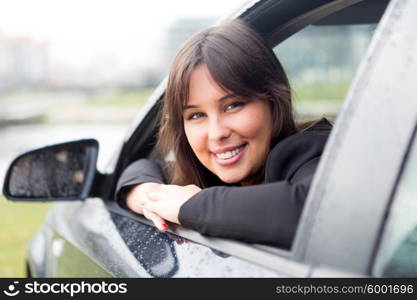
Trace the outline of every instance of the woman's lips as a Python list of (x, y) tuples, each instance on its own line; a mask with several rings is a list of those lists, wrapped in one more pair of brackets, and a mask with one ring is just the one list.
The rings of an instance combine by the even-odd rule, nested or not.
[[(247, 143), (243, 145), (239, 147), (238, 147), (231, 151), (227, 151), (235, 155), (229, 158), (226, 158), (227, 154), (230, 155), (230, 153), (223, 153), (219, 154), (213, 153), (214, 158), (217, 163), (222, 166), (228, 166), (237, 163), (243, 156), (245, 152)], [(238, 153), (234, 154), (235, 151), (239, 151)], [(224, 158), (218, 156), (224, 156)]]

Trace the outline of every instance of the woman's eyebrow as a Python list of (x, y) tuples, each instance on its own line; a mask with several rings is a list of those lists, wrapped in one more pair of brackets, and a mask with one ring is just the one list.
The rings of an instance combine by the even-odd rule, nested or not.
[[(221, 102), (229, 98), (235, 97), (235, 95), (231, 93), (227, 94), (218, 99), (216, 100), (220, 102)], [(200, 106), (196, 105), (183, 105), (183, 110), (194, 108), (198, 108)]]
[(229, 98), (235, 97), (235, 95), (231, 93), (230, 93), (228, 94), (227, 94), (223, 96), (216, 101), (219, 101), (220, 102), (225, 100)]
[(193, 108), (197, 108), (199, 106), (197, 105), (183, 105), (182, 109), (184, 110)]

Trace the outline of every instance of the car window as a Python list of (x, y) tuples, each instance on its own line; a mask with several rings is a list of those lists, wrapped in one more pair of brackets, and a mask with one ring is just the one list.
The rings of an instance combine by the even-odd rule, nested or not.
[(336, 117), (360, 62), (366, 51), (377, 24), (359, 24), (357, 25), (310, 25), (274, 48), (275, 53), (281, 62), (288, 75), (292, 88), (296, 117), (298, 121), (316, 119), (324, 116), (332, 120)]
[(389, 211), (388, 216), (382, 236), (381, 245), (379, 249), (374, 269), (375, 276), (392, 277), (417, 277), (417, 183), (417, 137), (416, 135), (408, 154), (405, 159), (404, 166), (397, 185)]
[[(317, 119), (323, 115), (333, 120), (337, 115), (361, 60), (364, 56), (383, 10), (379, 9), (379, 17), (372, 16), (369, 21), (356, 23), (355, 16), (346, 8), (333, 14), (323, 16), (323, 20), (307, 27), (292, 35), (272, 49), (281, 62), (289, 78), (292, 87), (297, 121)], [(175, 160), (172, 153), (165, 158), (161, 158), (159, 153), (154, 148), (147, 157), (153, 159), (163, 159), (167, 161)], [(335, 25), (331, 17), (342, 11), (348, 12), (343, 15), (343, 24)], [(277, 248), (268, 247), (269, 252), (275, 250), (280, 251), (278, 255), (285, 256), (291, 255), (289, 251)], [(232, 247), (221, 247), (224, 252), (233, 254)], [(135, 154), (134, 158), (143, 157), (141, 153), (133, 151)], [(130, 139), (135, 141), (134, 145), (140, 145), (134, 137)], [(185, 233), (182, 237), (194, 240)], [(385, 8), (386, 3), (380, 7)], [(149, 145), (155, 143), (145, 143)], [(324, 19), (328, 20), (323, 23)]]

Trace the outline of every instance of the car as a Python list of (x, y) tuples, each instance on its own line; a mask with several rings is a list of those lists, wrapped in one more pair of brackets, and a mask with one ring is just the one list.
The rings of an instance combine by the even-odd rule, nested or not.
[[(166, 79), (158, 86), (141, 111), (122, 145), (117, 149), (105, 172), (100, 173), (96, 168), (98, 144), (93, 138), (48, 146), (22, 154), (12, 162), (6, 175), (3, 194), (12, 201), (55, 201), (42, 227), (29, 243), (27, 254), (27, 275), (31, 277), (346, 277), (417, 277), (417, 141), (416, 132), (417, 108), (415, 79), (417, 75), (417, 19), (413, 16), (417, 8), (417, 2), (410, 0), (310, 0), (261, 0), (246, 2), (227, 18), (243, 18), (266, 39), (286, 67), (292, 60), (295, 64), (305, 61), (294, 70), (305, 68), (315, 69), (309, 62), (315, 54), (323, 67), (319, 94), (337, 78), (348, 83), (349, 91), (339, 111), (329, 114), (335, 117), (335, 123), (312, 183), (292, 247), (288, 250), (270, 246), (204, 236), (192, 230), (172, 225), (167, 233), (160, 232), (148, 220), (121, 207), (113, 200), (116, 183), (122, 172), (130, 163), (141, 158), (160, 158), (154, 148), (158, 121), (157, 115), (164, 95)], [(290, 81), (312, 80), (310, 69), (289, 73)], [(336, 72), (332, 66), (341, 62), (330, 55), (341, 52), (343, 57), (356, 57), (343, 62), (346, 72)], [(332, 30), (336, 27), (343, 28), (331, 36), (331, 41), (320, 40), (323, 32)], [(353, 43), (363, 45), (358, 54), (349, 46)], [(291, 44), (295, 38), (302, 42), (298, 47)]]

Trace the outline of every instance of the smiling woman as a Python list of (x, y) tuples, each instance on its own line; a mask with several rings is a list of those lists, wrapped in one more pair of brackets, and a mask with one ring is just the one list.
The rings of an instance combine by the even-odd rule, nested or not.
[(163, 157), (174, 154), (175, 162), (165, 163), (149, 160), (139, 160), (127, 168), (118, 182), (116, 197), (121, 204), (153, 221), (160, 230), (167, 230), (166, 221), (174, 222), (208, 235), (233, 238), (249, 242), (271, 244), (286, 248), (290, 247), (311, 181), (332, 125), (324, 119), (302, 130), (296, 126), (293, 116), (289, 83), (281, 64), (262, 38), (242, 21), (236, 20), (203, 31), (192, 37), (177, 54), (171, 69), (162, 110), (158, 145)]
[(217, 84), (211, 76), (206, 65), (199, 65), (192, 73), (190, 80), (189, 97), (183, 113), (185, 135), (193, 152), (202, 165), (226, 183), (245, 182), (254, 178), (264, 164), (269, 151), (272, 128), (272, 121), (268, 102), (263, 99), (250, 100), (228, 93)]

